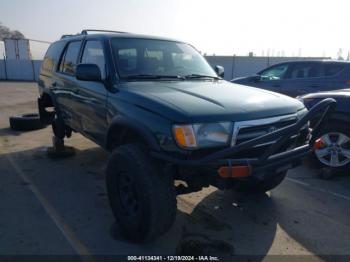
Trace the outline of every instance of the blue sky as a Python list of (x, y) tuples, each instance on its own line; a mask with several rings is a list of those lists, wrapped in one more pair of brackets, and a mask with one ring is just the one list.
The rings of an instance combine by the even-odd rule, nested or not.
[(101, 0), (97, 1), (81, 0), (32, 0), (28, 1), (20, 0), (0, 0), (0, 21), (5, 25), (23, 32), (28, 38), (52, 41), (58, 38), (63, 34), (77, 33), (83, 28), (99, 28), (172, 37), (192, 43), (200, 50), (209, 54), (246, 54), (250, 51), (254, 51), (258, 55), (266, 54), (275, 55), (279, 54), (292, 55), (321, 55), (335, 56), (341, 47), (345, 57), (350, 49), (350, 33), (348, 27), (348, 20), (350, 9), (350, 1), (334, 0), (330, 1), (322, 0), (222, 0), (173, 0)]

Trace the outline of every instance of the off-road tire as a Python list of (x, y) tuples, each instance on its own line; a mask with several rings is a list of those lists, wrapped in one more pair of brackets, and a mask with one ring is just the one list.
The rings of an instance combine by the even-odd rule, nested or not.
[(253, 193), (259, 194), (264, 193), (275, 188), (276, 187), (280, 184), (281, 184), (285, 177), (288, 171), (284, 171), (268, 178), (263, 180), (251, 179), (247, 181), (241, 181), (234, 189), (235, 191), (245, 193)]
[(21, 131), (28, 131), (40, 129), (45, 127), (45, 125), (41, 123), (40, 118), (38, 114), (32, 113), (34, 114), (25, 114), (13, 116), (9, 117), (9, 121), (11, 129)]
[[(171, 227), (175, 220), (176, 212), (176, 198), (173, 178), (168, 174), (163, 173), (159, 163), (149, 157), (141, 145), (135, 144), (126, 144), (118, 147), (113, 151), (109, 159), (106, 171), (106, 179), (108, 195), (111, 208), (122, 233), (128, 240), (139, 243), (152, 241), (160, 235), (164, 233)], [(128, 199), (130, 194), (133, 201), (124, 201)], [(126, 177), (131, 180), (128, 184)], [(122, 185), (127, 185), (129, 186), (124, 186), (121, 190)]]

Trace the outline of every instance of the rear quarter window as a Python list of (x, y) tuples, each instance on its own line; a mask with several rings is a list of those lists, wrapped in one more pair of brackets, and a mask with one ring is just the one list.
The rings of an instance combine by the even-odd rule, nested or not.
[(59, 72), (69, 75), (75, 75), (75, 71), (77, 63), (79, 53), (81, 45), (81, 41), (73, 41), (71, 42), (70, 42), (65, 50), (64, 54), (62, 54), (62, 56), (59, 68)]
[(45, 55), (42, 65), (41, 70), (45, 72), (50, 72), (54, 71), (55, 64), (56, 66), (58, 61), (58, 60), (63, 49), (65, 44), (65, 42), (56, 42), (52, 44), (51, 44), (48, 49)]

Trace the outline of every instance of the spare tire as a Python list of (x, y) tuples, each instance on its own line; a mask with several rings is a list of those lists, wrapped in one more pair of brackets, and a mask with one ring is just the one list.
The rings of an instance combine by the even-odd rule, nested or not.
[(45, 127), (45, 125), (41, 123), (40, 118), (38, 114), (32, 113), (34, 114), (25, 114), (13, 116), (12, 115), (9, 119), (11, 129), (15, 130), (26, 131), (35, 130), (40, 129)]

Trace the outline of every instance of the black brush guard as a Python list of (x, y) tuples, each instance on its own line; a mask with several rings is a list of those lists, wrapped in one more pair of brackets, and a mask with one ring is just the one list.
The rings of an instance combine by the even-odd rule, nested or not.
[[(332, 112), (334, 112), (336, 105), (336, 101), (330, 97), (321, 101), (311, 108), (308, 113), (294, 124), (293, 124), (270, 133), (242, 143), (238, 145), (218, 151), (197, 159), (181, 159), (157, 152), (152, 152), (153, 156), (159, 159), (182, 166), (190, 168), (202, 167), (211, 168), (216, 168), (222, 166), (233, 166), (240, 165), (249, 166), (252, 171), (252, 175), (259, 176), (264, 176), (263, 174), (270, 170), (278, 172), (288, 169), (299, 164), (301, 159), (313, 151), (314, 143), (319, 136), (322, 129), (328, 120)], [(302, 129), (310, 121), (318, 119), (311, 132), (311, 139), (303, 145), (281, 153), (276, 153), (287, 144), (291, 137), (299, 134)], [(254, 150), (254, 146), (266, 143), (272, 141), (276, 142), (267, 147), (264, 153), (259, 158), (229, 158), (236, 155), (243, 151)]]

